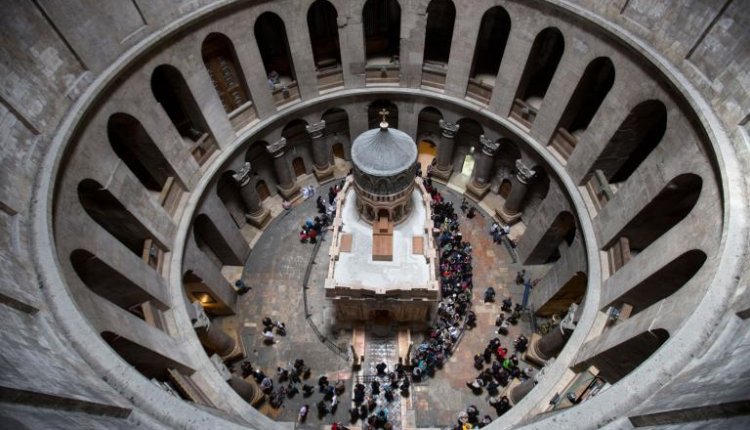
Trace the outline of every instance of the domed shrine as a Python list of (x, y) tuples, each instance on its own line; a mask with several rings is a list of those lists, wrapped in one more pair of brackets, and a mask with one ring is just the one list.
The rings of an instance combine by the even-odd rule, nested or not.
[(336, 218), (333, 225), (334, 236), (331, 243), (328, 275), (326, 281), (326, 297), (335, 302), (337, 319), (350, 321), (382, 318), (399, 321), (426, 321), (432, 307), (439, 298), (437, 275), (437, 254), (432, 234), (430, 198), (416, 172), (417, 148), (415, 142), (406, 133), (389, 127), (385, 119), (387, 111), (380, 111), (383, 118), (379, 128), (368, 130), (355, 139), (351, 149), (353, 172), (346, 180), (337, 200)]

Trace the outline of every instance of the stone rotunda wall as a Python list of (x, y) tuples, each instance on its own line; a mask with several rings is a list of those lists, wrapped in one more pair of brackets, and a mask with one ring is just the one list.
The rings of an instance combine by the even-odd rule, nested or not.
[[(398, 107), (398, 123), (409, 136), (430, 139), (437, 145), (440, 173), (458, 172), (470, 147), (486, 141), (470, 180), (477, 196), (508, 181), (516, 208), (520, 213), (526, 228), (518, 252), (526, 264), (558, 259), (534, 292), (535, 309), (557, 304), (585, 284), (578, 326), (539, 384), (507, 414), (487, 428), (624, 428), (683, 424), (687, 427), (747, 428), (731, 406), (747, 404), (747, 362), (742, 351), (750, 337), (750, 267), (744, 257), (747, 249), (748, 113), (750, 109), (750, 29), (748, 5), (742, 1), (675, 3), (667, 1), (459, 0), (448, 61), (437, 66), (425, 56), (428, 0), (401, 1), (399, 62), (384, 68), (369, 63), (363, 44), (363, 0), (335, 2), (341, 68), (317, 70), (306, 25), (312, 0), (259, 1), (111, 2), (81, 1), (7, 1), (0, 19), (3, 77), (0, 165), (0, 320), (3, 324), (0, 423), (18, 428), (287, 428), (260, 415), (234, 392), (202, 349), (187, 312), (186, 289), (210, 295), (221, 314), (233, 314), (237, 294), (222, 275), (222, 267), (240, 265), (250, 250), (236, 230), (250, 220), (263, 225), (263, 196), (294, 192), (298, 175), (329, 172), (332, 149), (350, 160), (350, 138), (368, 130), (368, 105), (386, 98)], [(664, 117), (663, 138), (625, 179), (607, 188), (607, 158), (626, 145), (634, 118)], [(266, 11), (278, 16), (284, 24), (292, 62), (282, 83), (270, 90), (252, 25)], [(512, 22), (496, 76), (477, 76), (471, 68), (482, 15), (498, 5)], [(543, 97), (522, 94), (535, 38), (548, 28), (560, 33), (562, 52)], [(590, 400), (552, 415), (543, 415), (551, 399), (579, 373), (593, 365), (603, 370), (613, 386)], [(236, 100), (212, 85), (212, 52), (229, 53), (244, 89)], [(588, 87), (578, 83), (593, 74), (611, 85), (587, 125), (574, 114)], [(206, 398), (203, 407), (174, 397), (149, 380), (167, 369)], [(254, 168), (250, 181), (230, 182), (249, 160)], [(537, 175), (517, 178), (517, 159)], [(610, 307), (622, 310), (616, 324), (607, 323)], [(655, 99), (663, 106), (644, 110), (638, 105)], [(648, 226), (660, 226), (660, 235), (648, 234)], [(672, 273), (690, 274), (675, 284)]]

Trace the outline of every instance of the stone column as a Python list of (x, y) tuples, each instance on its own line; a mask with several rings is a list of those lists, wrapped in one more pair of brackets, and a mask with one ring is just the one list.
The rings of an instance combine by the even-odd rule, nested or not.
[(242, 398), (251, 405), (255, 405), (260, 400), (265, 397), (253, 379), (249, 381), (241, 378), (238, 376), (233, 374), (227, 382), (230, 387)]
[(536, 176), (536, 171), (532, 170), (525, 165), (519, 158), (516, 162), (516, 180), (513, 185), (511, 191), (502, 208), (496, 209), (496, 213), (502, 220), (508, 224), (513, 224), (520, 219), (522, 210), (522, 204), (526, 196), (529, 184)]
[(492, 173), (492, 167), (494, 163), (494, 157), (500, 145), (499, 142), (495, 142), (481, 134), (480, 139), (481, 150), (475, 158), (475, 165), (471, 181), (467, 186), (467, 192), (479, 200), (483, 198), (489, 190), (490, 186), (490, 177)]
[(270, 214), (269, 210), (263, 207), (261, 199), (256, 190), (253, 186), (249, 186), (251, 177), (251, 163), (246, 161), (242, 168), (233, 175), (233, 178), (239, 186), (241, 199), (245, 205), (247, 212), (245, 215), (246, 220), (256, 227), (261, 227), (268, 218)]
[(266, 146), (267, 151), (272, 155), (275, 169), (278, 181), (277, 187), (282, 196), (286, 199), (290, 200), (299, 192), (299, 188), (291, 172), (284, 156), (287, 143), (286, 139), (282, 137), (282, 138), (275, 142)]
[(553, 328), (550, 332), (541, 337), (535, 334), (532, 337), (525, 359), (541, 366), (544, 366), (548, 360), (558, 355), (563, 348), (575, 328), (575, 315), (578, 309), (578, 305), (572, 304), (568, 312), (558, 326)]
[(306, 130), (310, 136), (312, 141), (312, 151), (314, 167), (313, 169), (316, 177), (319, 181), (333, 175), (333, 166), (329, 165), (330, 155), (330, 149), (327, 142), (324, 138), (324, 131), (326, 124), (325, 120), (305, 126)]
[(534, 378), (530, 378), (512, 387), (509, 391), (508, 396), (511, 406), (515, 405), (523, 399), (534, 387), (536, 383)]
[(222, 357), (226, 357), (232, 353), (236, 346), (236, 341), (231, 337), (225, 333), (216, 325), (212, 324), (202, 307), (202, 306), (193, 304), (197, 312), (196, 319), (193, 326), (202, 344), (206, 347), (212, 350)]
[(437, 167), (432, 171), (434, 176), (447, 182), (452, 172), (452, 159), (454, 144), (454, 140), (460, 126), (458, 124), (445, 121), (441, 119), (439, 122), (442, 134), (437, 157)]

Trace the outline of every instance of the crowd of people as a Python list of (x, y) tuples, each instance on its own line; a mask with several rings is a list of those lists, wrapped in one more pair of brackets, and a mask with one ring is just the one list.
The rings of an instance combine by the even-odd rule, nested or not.
[(360, 382), (355, 385), (352, 400), (354, 405), (349, 411), (350, 421), (353, 425), (359, 420), (363, 420), (363, 428), (370, 430), (381, 429), (388, 430), (393, 428), (391, 413), (393, 402), (397, 401), (397, 392), (402, 396), (407, 396), (411, 385), (407, 368), (399, 363), (390, 371), (386, 363), (382, 362), (376, 366), (377, 372), (374, 378), (367, 384)]

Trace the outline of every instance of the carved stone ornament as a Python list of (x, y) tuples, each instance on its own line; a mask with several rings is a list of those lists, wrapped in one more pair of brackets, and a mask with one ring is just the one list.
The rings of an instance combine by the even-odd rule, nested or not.
[(519, 181), (527, 185), (532, 179), (536, 177), (537, 173), (536, 171), (531, 169), (525, 165), (521, 159), (517, 159), (515, 164), (517, 169), (516, 175)]
[(282, 156), (287, 143), (286, 138), (282, 137), (277, 141), (273, 143), (266, 145), (266, 150), (276, 158), (278, 158)]
[(454, 138), (460, 127), (460, 124), (448, 122), (441, 119), (439, 121), (439, 125), (442, 131), (442, 135), (447, 138), (452, 139)]
[(326, 124), (325, 120), (320, 120), (322, 121), (305, 126), (307, 132), (312, 139), (317, 139), (323, 137), (323, 134)]
[(482, 152), (486, 155), (490, 157), (494, 157), (500, 145), (500, 143), (487, 138), (483, 135), (481, 135), (480, 140)]
[(250, 182), (251, 174), (251, 162), (245, 162), (242, 168), (234, 174), (232, 176), (239, 186), (242, 187), (246, 186)]

